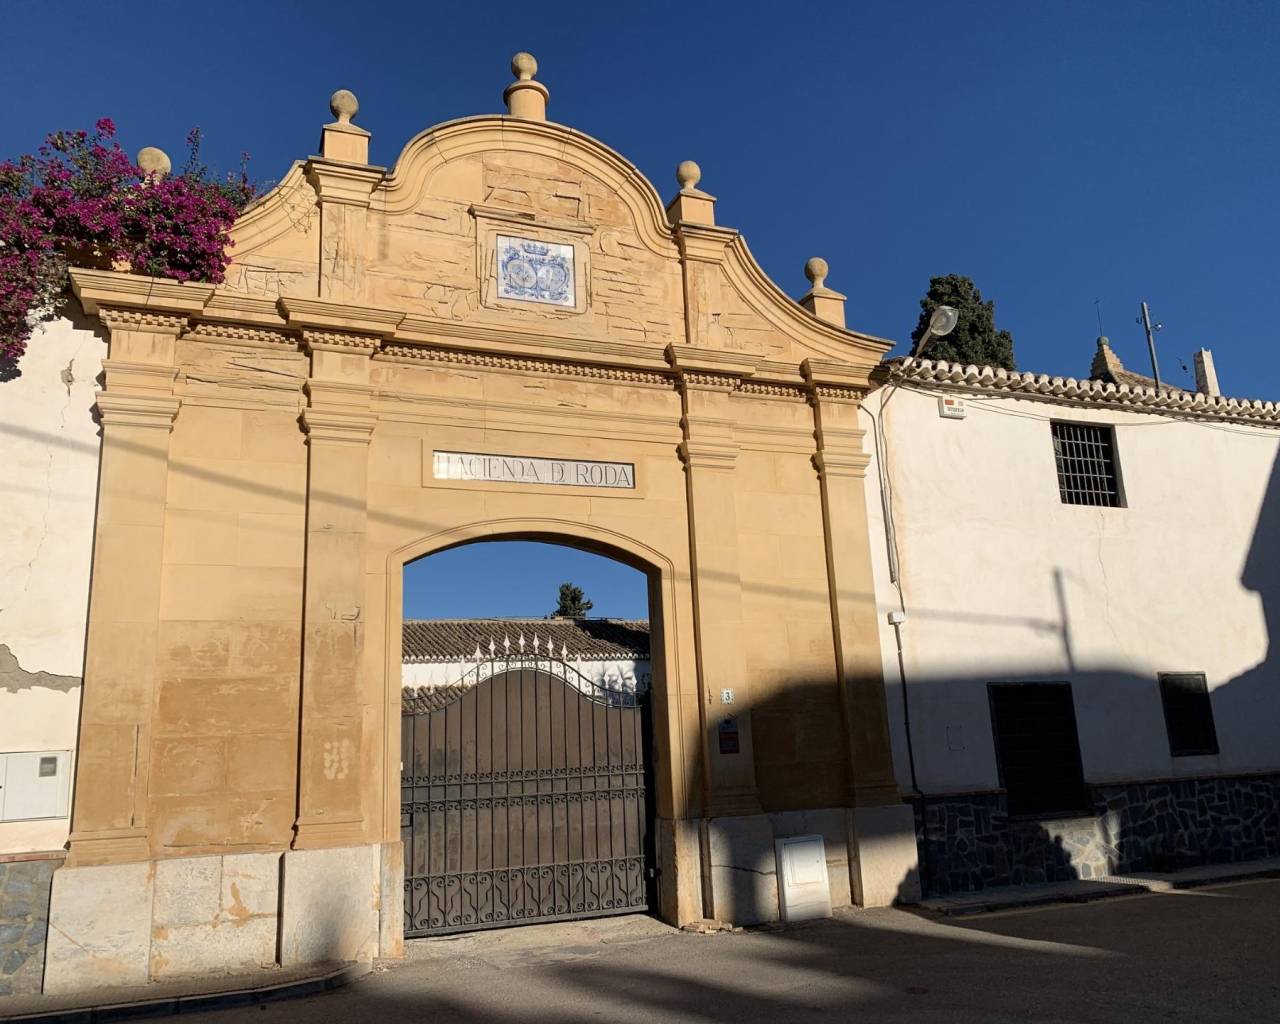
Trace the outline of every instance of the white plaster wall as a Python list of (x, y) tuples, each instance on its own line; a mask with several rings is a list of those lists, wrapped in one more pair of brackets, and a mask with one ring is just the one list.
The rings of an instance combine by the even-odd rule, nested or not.
[[(938, 415), (936, 394), (903, 388), (879, 389), (866, 402), (867, 448), (872, 448), (874, 416), (882, 418), (907, 617), (901, 628), (917, 777), (921, 790), (937, 794), (998, 786), (986, 685), (993, 681), (1072, 681), (1086, 779), (1091, 782), (1280, 769), (1280, 643), (1269, 658), (1271, 633), (1280, 629), (1280, 431), (965, 393), (967, 419), (946, 421)], [(1093, 508), (1063, 504), (1059, 498), (1049, 420), (1112, 423), (1127, 508)], [(1171, 758), (1156, 676), (1160, 671), (1203, 671), (1210, 689), (1221, 754), (1213, 757)], [(899, 602), (889, 579), (877, 459), (868, 472), (868, 498), (885, 674), (899, 783), (911, 787), (895, 634), (885, 617)]]
[[(64, 319), (38, 326), (18, 366), (20, 376), (0, 383), (0, 486), (4, 511), (0, 518), (0, 642), (11, 655), (0, 671), (0, 751), (75, 750), (96, 497), (99, 438), (91, 413), (107, 345), (97, 333)], [(33, 822), (0, 822), (0, 853), (62, 847), (67, 835), (69, 822), (65, 818)]]

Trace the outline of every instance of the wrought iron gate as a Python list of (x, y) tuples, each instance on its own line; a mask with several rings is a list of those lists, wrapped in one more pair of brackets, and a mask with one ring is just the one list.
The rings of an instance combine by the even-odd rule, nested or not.
[(649, 908), (652, 871), (647, 788), (648, 698), (639, 687), (616, 689), (590, 679), (565, 660), (520, 658), (479, 661), (458, 685), (420, 689), (403, 700), (401, 822), (405, 862), (405, 935), (414, 936), (642, 911)]

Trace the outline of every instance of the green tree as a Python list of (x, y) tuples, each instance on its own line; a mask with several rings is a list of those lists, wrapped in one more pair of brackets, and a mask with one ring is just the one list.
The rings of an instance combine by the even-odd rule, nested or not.
[(1016, 369), (1012, 335), (1006, 330), (995, 328), (994, 301), (984, 301), (980, 292), (971, 279), (960, 274), (931, 277), (928, 292), (920, 301), (921, 313), (912, 336), (913, 343), (911, 354), (915, 355), (931, 316), (938, 307), (944, 305), (955, 308), (959, 315), (955, 329), (948, 335), (930, 339), (922, 355), (928, 359)]
[(593, 608), (593, 602), (586, 599), (582, 588), (566, 581), (559, 586), (558, 605), (553, 615), (557, 617), (566, 617), (579, 618), (584, 617)]

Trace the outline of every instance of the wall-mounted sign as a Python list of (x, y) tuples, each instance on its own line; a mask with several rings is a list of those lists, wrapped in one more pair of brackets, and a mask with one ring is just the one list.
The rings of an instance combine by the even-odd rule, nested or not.
[(720, 754), (738, 754), (740, 750), (740, 742), (738, 725), (734, 718), (724, 718), (718, 726), (718, 745)]
[(493, 454), (435, 451), (433, 455), (433, 477), (442, 480), (464, 480), (624, 489), (633, 489), (635, 485), (635, 468), (633, 463), (559, 459)]

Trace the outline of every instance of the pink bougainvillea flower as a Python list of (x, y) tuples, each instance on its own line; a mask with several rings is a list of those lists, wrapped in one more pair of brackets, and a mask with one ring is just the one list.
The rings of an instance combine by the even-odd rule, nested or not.
[(197, 127), (188, 134), (189, 158), (180, 173), (161, 179), (147, 179), (115, 140), (116, 126), (108, 117), (97, 120), (93, 131), (52, 132), (36, 153), (0, 163), (0, 359), (16, 359), (25, 349), (34, 322), (56, 315), (66, 294), (67, 267), (129, 265), (133, 272), (185, 281), (222, 283), (229, 258), (229, 231), (239, 212), (257, 194), (242, 163), (240, 173), (218, 180), (198, 158), (202, 134)]

